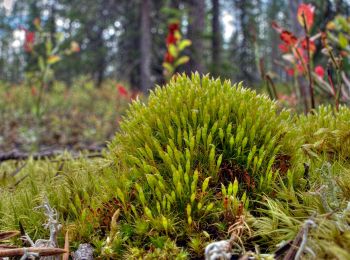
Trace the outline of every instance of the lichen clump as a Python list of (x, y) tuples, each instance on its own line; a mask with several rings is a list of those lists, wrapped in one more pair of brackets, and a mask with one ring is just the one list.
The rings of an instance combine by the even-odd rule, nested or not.
[(183, 75), (172, 79), (168, 85), (162, 88), (158, 87), (150, 94), (147, 104), (137, 101), (132, 104), (121, 126), (121, 130), (110, 145), (111, 155), (119, 171), (118, 176), (121, 184), (117, 191), (117, 198), (121, 201), (122, 207), (120, 225), (131, 225), (133, 236), (129, 238), (134, 241), (144, 241), (152, 243), (147, 237), (166, 235), (176, 240), (181, 245), (194, 248), (196, 234), (202, 234), (200, 238), (225, 237), (228, 225), (233, 221), (240, 204), (248, 208), (249, 198), (271, 190), (279, 171), (274, 165), (290, 114), (278, 110), (277, 104), (263, 95), (257, 95), (254, 91), (244, 88), (241, 83), (233, 85), (228, 81), (215, 80), (205, 76), (201, 77), (196, 73), (190, 77)]

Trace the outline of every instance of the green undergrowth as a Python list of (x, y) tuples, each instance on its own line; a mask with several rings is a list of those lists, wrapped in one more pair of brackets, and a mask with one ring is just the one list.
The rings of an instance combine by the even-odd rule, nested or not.
[(272, 252), (276, 250), (276, 245), (282, 245), (294, 239), (303, 227), (306, 220), (311, 220), (316, 224), (310, 230), (307, 236), (307, 245), (310, 250), (305, 256), (306, 259), (312, 258), (313, 254), (318, 259), (350, 259), (350, 198), (349, 194), (350, 180), (350, 168), (338, 163), (332, 164), (325, 162), (319, 164), (311, 174), (314, 181), (310, 182), (311, 187), (306, 190), (296, 190), (287, 186), (279, 189), (274, 197), (266, 197), (254, 214), (252, 227), (254, 231), (255, 242), (265, 251)]
[(350, 109), (345, 106), (340, 106), (339, 111), (335, 111), (333, 107), (329, 106), (321, 106), (312, 114), (304, 115), (299, 117), (298, 128), (299, 135), (303, 137), (302, 143), (303, 143), (302, 149), (306, 154), (315, 159), (317, 159), (319, 155), (326, 155), (326, 160), (335, 161), (339, 160), (342, 161), (349, 161), (350, 157)]
[[(46, 222), (43, 212), (34, 208), (41, 205), (46, 198), (50, 203), (58, 212), (59, 216), (59, 221), (64, 225), (64, 230), (60, 235), (61, 241), (66, 230), (69, 230), (70, 237), (72, 242), (73, 247), (82, 242), (91, 242), (96, 237), (100, 237), (104, 235), (110, 223), (111, 217), (116, 209), (113, 199), (114, 193), (116, 186), (115, 172), (108, 167), (109, 162), (104, 159), (72, 159), (69, 154), (65, 154), (62, 158), (56, 158), (57, 162), (52, 162), (48, 160), (42, 161), (34, 161), (30, 159), (27, 161), (25, 167), (21, 169), (20, 173), (14, 177), (7, 177), (6, 185), (0, 186), (0, 230), (18, 230), (20, 221), (25, 230), (33, 239), (46, 238), (49, 231), (44, 229), (42, 224)], [(19, 166), (9, 162), (1, 165), (2, 172), (8, 172), (8, 169), (15, 169)], [(5, 176), (0, 176), (4, 182)]]
[[(34, 239), (47, 237), (48, 233), (42, 225), (45, 221), (43, 213), (34, 209), (47, 197), (52, 207), (57, 209), (63, 229), (58, 241), (63, 244), (63, 234), (69, 230), (72, 250), (85, 241), (95, 246), (95, 254), (103, 259), (109, 258), (126, 259), (202, 259), (206, 245), (213, 241), (229, 239), (229, 227), (241, 219), (247, 226), (240, 235), (241, 243), (235, 245), (234, 251), (238, 254), (245, 254), (249, 249), (256, 254), (274, 252), (277, 246), (294, 239), (307, 219), (312, 219), (316, 225), (308, 234), (307, 247), (320, 259), (349, 259), (350, 208), (350, 179), (349, 148), (350, 110), (342, 105), (337, 113), (330, 107), (320, 107), (308, 115), (293, 115), (290, 111), (282, 109), (273, 101), (237, 84), (194, 74), (189, 77), (184, 75), (173, 78), (166, 87), (156, 87), (145, 103), (138, 100), (133, 102), (122, 121), (121, 127), (105, 152), (105, 158), (72, 160), (68, 153), (54, 160), (28, 161), (18, 174), (12, 174), (22, 165), (11, 162), (0, 164), (0, 230), (19, 229), (19, 221)], [(311, 257), (311, 253), (306, 253), (305, 258)]]
[(25, 84), (13, 85), (0, 84), (0, 150), (4, 152), (8, 152), (15, 149), (25, 152), (30, 152), (52, 147), (63, 149), (67, 148), (76, 150), (80, 150), (94, 145), (98, 145), (113, 137), (115, 132), (118, 128), (118, 121), (130, 102), (130, 97), (122, 96), (116, 87), (118, 83), (114, 81), (105, 81), (100, 88), (96, 88), (92, 82), (86, 79), (73, 82), (71, 86), (67, 86), (61, 82), (55, 81), (45, 90), (40, 103), (41, 111), (41, 115), (39, 119), (36, 113), (39, 91), (35, 86), (30, 86)]

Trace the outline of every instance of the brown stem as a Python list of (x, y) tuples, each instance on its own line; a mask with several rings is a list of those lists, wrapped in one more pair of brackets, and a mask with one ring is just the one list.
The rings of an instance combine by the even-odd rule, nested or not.
[(277, 100), (278, 98), (276, 88), (274, 83), (270, 76), (266, 74), (265, 76), (267, 84), (269, 85), (267, 86), (271, 86), (272, 94), (273, 98)]
[(263, 62), (263, 58), (260, 58), (258, 64), (259, 71), (261, 79), (263, 79), (263, 80), (265, 83), (266, 88), (269, 95), (271, 99), (274, 99), (273, 92), (270, 87), (268, 80), (268, 75), (265, 74), (264, 64)]
[(339, 98), (338, 100), (337, 95), (334, 85), (331, 72), (330, 68), (328, 66), (327, 71), (327, 75), (328, 81), (331, 86), (333, 93), (335, 101), (336, 109), (338, 113), (339, 110)]
[[(298, 82), (300, 94), (303, 98), (304, 106), (304, 110), (305, 114), (307, 114), (309, 110), (308, 105), (307, 94), (305, 93), (305, 89), (303, 85), (299, 82)], [(304, 70), (305, 71), (307, 71), (307, 65), (306, 65), (302, 56), (297, 47), (292, 47), (295, 52), (297, 55), (301, 63), (304, 71), (303, 70), (303, 74), (305, 74)]]
[(309, 89), (311, 101), (311, 109), (314, 109), (315, 107), (314, 93), (312, 76), (311, 73), (311, 67), (310, 63), (311, 59), (310, 50), (310, 38), (306, 23), (306, 19), (304, 13), (302, 13), (302, 15), (304, 23), (304, 28), (306, 40), (307, 46), (307, 57), (308, 55), (307, 67), (309, 83)]

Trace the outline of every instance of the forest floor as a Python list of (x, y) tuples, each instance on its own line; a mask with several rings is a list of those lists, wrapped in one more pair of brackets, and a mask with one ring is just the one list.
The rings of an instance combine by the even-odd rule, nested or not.
[[(198, 74), (191, 79), (183, 77), (164, 88), (157, 88), (146, 103), (134, 102), (130, 108), (131, 96), (125, 88), (115, 82), (107, 82), (99, 89), (89, 83), (77, 84), (69, 89), (57, 83), (44, 95), (40, 104), (41, 113), (37, 116), (38, 94), (35, 89), (22, 86), (5, 86), (0, 89), (0, 232), (0, 259), (8, 253), (7, 249), (16, 251), (17, 256), (23, 255), (22, 247), (29, 247), (19, 239), (19, 234), (36, 242), (46, 238), (54, 239), (57, 253), (76, 251), (84, 244), (88, 244), (99, 259), (202, 259), (207, 247), (229, 246), (235, 254), (253, 259), (292, 259), (297, 254), (307, 256), (317, 255), (318, 259), (350, 259), (350, 167), (349, 162), (350, 133), (350, 110), (343, 105), (337, 112), (330, 106), (320, 106), (313, 114), (299, 115), (282, 109), (275, 102), (250, 90), (203, 78), (201, 86)], [(122, 130), (115, 134), (123, 117)], [(220, 115), (227, 108), (227, 117)]]
[(94, 88), (92, 84), (88, 82), (75, 85), (69, 89), (57, 83), (53, 86), (49, 93), (44, 93), (39, 105), (40, 109), (40, 114), (38, 117), (37, 111), (39, 95), (38, 90), (21, 85), (17, 86), (4, 86), (0, 88), (0, 135), (0, 155), (6, 153), (23, 153), (53, 151), (66, 149), (75, 151), (84, 150), (92, 150), (105, 146), (107, 141), (113, 137), (118, 127), (118, 123), (126, 107), (130, 100), (125, 96), (121, 96), (116, 87), (118, 85), (114, 82), (108, 82), (99, 88)]

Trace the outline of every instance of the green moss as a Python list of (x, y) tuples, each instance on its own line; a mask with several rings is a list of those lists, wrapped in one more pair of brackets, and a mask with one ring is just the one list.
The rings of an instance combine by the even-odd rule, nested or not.
[(303, 115), (300, 116), (297, 122), (297, 130), (298, 134), (302, 139), (302, 149), (307, 156), (313, 159), (317, 159), (328, 160), (332, 162), (335, 161), (340, 160), (345, 162), (349, 160), (350, 152), (350, 109), (345, 106), (340, 106), (338, 113), (332, 106), (321, 106), (315, 110), (313, 114)]
[(111, 156), (121, 173), (117, 174), (121, 184), (117, 191), (118, 198), (123, 204), (123, 221), (134, 223), (135, 227), (140, 231), (140, 223), (148, 222), (148, 226), (142, 224), (143, 232), (139, 232), (130, 240), (145, 240), (146, 244), (151, 242), (144, 238), (151, 235), (167, 235), (189, 248), (195, 234), (199, 234), (203, 237), (202, 246), (213, 238), (224, 237), (228, 226), (233, 221), (241, 201), (249, 209), (249, 200), (264, 192), (270, 192), (279, 172), (278, 165), (275, 161), (277, 156), (283, 155), (281, 148), (290, 118), (288, 111), (278, 111), (277, 104), (263, 95), (257, 95), (254, 91), (244, 88), (241, 83), (232, 86), (230, 82), (211, 79), (207, 76), (201, 77), (195, 73), (190, 78), (184, 75), (173, 78), (165, 88), (158, 87), (150, 94), (147, 104), (137, 101), (133, 103), (121, 125), (121, 130), (110, 145)]
[[(292, 189), (282, 189), (278, 190), (273, 198), (266, 198), (262, 204), (255, 211), (256, 217), (251, 227), (252, 227), (256, 241), (264, 251), (271, 252), (276, 251), (276, 245), (295, 239), (299, 231), (302, 229), (304, 221), (310, 219), (314, 221), (316, 226), (310, 230), (307, 236), (307, 245), (318, 259), (349, 259), (350, 255), (350, 244), (349, 240), (350, 230), (350, 204), (349, 197), (350, 171), (341, 164), (337, 163), (331, 164), (327, 162), (323, 162), (309, 174), (317, 176), (311, 184), (310, 190), (306, 191), (295, 191)], [(309, 259), (312, 255), (307, 252), (304, 259)]]

